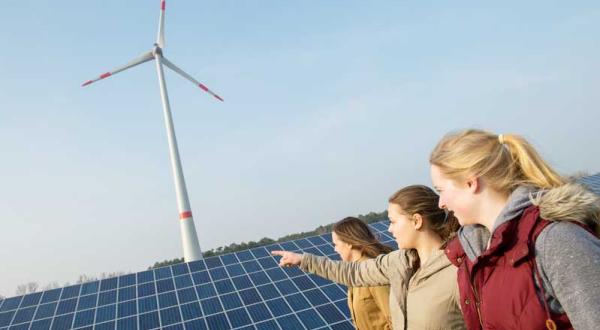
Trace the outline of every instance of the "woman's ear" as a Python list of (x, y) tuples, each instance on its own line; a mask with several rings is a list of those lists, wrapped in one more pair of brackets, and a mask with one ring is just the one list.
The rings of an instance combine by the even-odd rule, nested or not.
[(466, 184), (469, 191), (473, 193), (477, 193), (480, 191), (481, 187), (481, 179), (478, 177), (473, 176), (473, 177), (468, 178)]
[(423, 226), (423, 219), (421, 215), (417, 213), (413, 214), (412, 218), (414, 225), (415, 230), (420, 230)]

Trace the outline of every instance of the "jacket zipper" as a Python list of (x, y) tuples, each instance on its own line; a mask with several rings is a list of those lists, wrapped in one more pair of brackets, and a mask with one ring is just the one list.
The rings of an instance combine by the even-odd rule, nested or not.
[(475, 297), (475, 304), (478, 317), (481, 328), (483, 329), (483, 322), (480, 309), (480, 301), (478, 293), (476, 289), (472, 283), (471, 282), (471, 287), (474, 293)]
[(465, 263), (465, 268), (467, 269), (467, 273), (469, 274), (470, 281), (470, 285), (475, 297), (475, 305), (478, 317), (479, 322), (482, 330), (484, 328), (483, 325), (483, 321), (480, 308), (480, 299), (479, 294), (474, 284), (475, 277), (475, 272), (472, 276), (468, 270), (468, 268)]

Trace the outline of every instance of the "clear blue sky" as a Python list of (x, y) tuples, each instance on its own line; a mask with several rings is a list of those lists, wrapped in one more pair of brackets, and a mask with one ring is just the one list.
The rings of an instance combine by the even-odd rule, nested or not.
[[(201, 246), (205, 248), (308, 230), (346, 216), (385, 210), (387, 197), (403, 185), (429, 182), (427, 157), (437, 140), (449, 130), (472, 127), (525, 135), (560, 172), (600, 171), (599, 141), (600, 4), (596, 1), (547, 1), (487, 3), (438, 3), (387, 1), (169, 1), (167, 5), (165, 56), (224, 97), (225, 103), (218, 102), (171, 72), (166, 73), (183, 165)], [(70, 283), (80, 274), (141, 270), (157, 261), (181, 256), (179, 226), (155, 68), (151, 62), (82, 89), (79, 84), (151, 48), (156, 34), (160, 0), (48, 1), (4, 0), (0, 36), (0, 147), (0, 230), (2, 270), (0, 274), (0, 294), (12, 296), (17, 285), (28, 281)]]

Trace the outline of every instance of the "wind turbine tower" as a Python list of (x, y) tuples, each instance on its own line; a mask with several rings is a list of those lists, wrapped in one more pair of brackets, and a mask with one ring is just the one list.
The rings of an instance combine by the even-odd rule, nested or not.
[(182, 238), (183, 251), (185, 263), (186, 262), (202, 259), (202, 255), (193, 219), (177, 144), (164, 74), (163, 65), (177, 73), (220, 101), (223, 101), (223, 99), (164, 57), (163, 50), (165, 45), (164, 30), (166, 0), (161, 0), (161, 9), (159, 19), (158, 33), (156, 42), (151, 50), (132, 60), (128, 63), (111, 71), (105, 72), (95, 79), (87, 81), (81, 86), (86, 86), (97, 81), (104, 79), (133, 67), (151, 60), (155, 60), (167, 134), (172, 169), (176, 192), (180, 226)]

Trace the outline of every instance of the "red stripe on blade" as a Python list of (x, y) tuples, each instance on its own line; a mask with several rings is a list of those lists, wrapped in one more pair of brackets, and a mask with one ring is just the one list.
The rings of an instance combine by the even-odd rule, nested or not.
[(192, 216), (192, 212), (190, 211), (186, 211), (181, 213), (180, 214), (180, 220), (185, 220), (183, 219), (191, 218)]
[(223, 101), (224, 101), (221, 97), (215, 94), (214, 93), (214, 98), (215, 96), (218, 100)]
[(166, 1), (164, 0), (161, 2), (161, 10), (163, 10), (164, 12), (166, 5)]
[(198, 86), (202, 89), (207, 92), (209, 91), (207, 87), (201, 83), (200, 82)]
[(94, 81), (91, 80), (89, 80), (82, 84), (82, 87), (86, 86), (92, 83)]
[(107, 72), (105, 73), (101, 75), (100, 74), (100, 79), (103, 79), (108, 77), (112, 75), (110, 72)]

